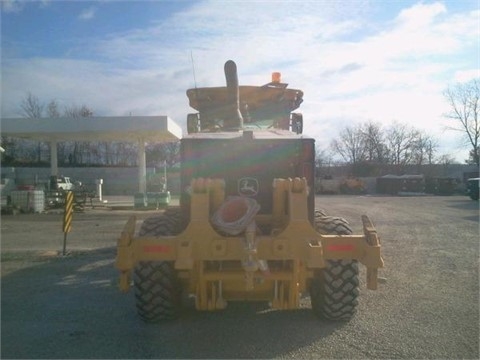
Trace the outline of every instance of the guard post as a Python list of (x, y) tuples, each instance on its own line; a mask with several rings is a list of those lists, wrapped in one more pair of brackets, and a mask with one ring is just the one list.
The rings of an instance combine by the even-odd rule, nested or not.
[(67, 191), (65, 195), (65, 204), (63, 220), (63, 230), (64, 234), (63, 249), (63, 256), (67, 255), (66, 254), (66, 247), (67, 233), (70, 232), (73, 215), (73, 207), (74, 193), (71, 191)]

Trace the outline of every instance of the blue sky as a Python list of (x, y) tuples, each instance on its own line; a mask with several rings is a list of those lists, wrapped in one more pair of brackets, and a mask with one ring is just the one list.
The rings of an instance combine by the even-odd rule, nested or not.
[(20, 117), (19, 104), (29, 91), (46, 103), (54, 98), (63, 107), (86, 104), (98, 116), (167, 115), (184, 127), (189, 109), (185, 90), (194, 86), (191, 55), (193, 55), (197, 86), (218, 86), (224, 84), (223, 63), (231, 58), (237, 62), (240, 85), (260, 85), (268, 82), (272, 71), (280, 71), (285, 82), (304, 91), (304, 102), (300, 109), (304, 115), (304, 132), (316, 138), (319, 148), (326, 148), (344, 125), (373, 121), (388, 125), (395, 121), (408, 124), (425, 131), (439, 140), (439, 155), (448, 153), (463, 162), (468, 150), (461, 143), (457, 133), (444, 130), (449, 123), (442, 115), (449, 110), (442, 93), (448, 86), (479, 77), (480, 1), (380, 1), (374, 0), (324, 1), (21, 1), (1, 0), (1, 113), (3, 117)]

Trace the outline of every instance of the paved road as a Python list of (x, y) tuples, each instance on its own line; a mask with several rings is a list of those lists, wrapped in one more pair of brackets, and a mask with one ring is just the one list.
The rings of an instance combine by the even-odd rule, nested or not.
[[(61, 214), (46, 214), (3, 216), (1, 224), (2, 264), (1, 291), (1, 358), (316, 358), (431, 358), (479, 358), (479, 204), (463, 196), (441, 197), (367, 197), (326, 196), (317, 198), (317, 206), (325, 208), (331, 215), (341, 215), (348, 219), (357, 233), (361, 230), (360, 214), (367, 213), (374, 221), (381, 237), (386, 266), (379, 274), (388, 280), (375, 292), (366, 290), (363, 270), (360, 303), (356, 317), (349, 322), (335, 323), (317, 320), (311, 313), (308, 299), (303, 300), (304, 309), (296, 311), (270, 311), (258, 304), (230, 304), (226, 311), (215, 313), (199, 313), (187, 308), (180, 320), (157, 325), (146, 325), (135, 315), (133, 294), (120, 294), (115, 287), (117, 273), (113, 267), (115, 241), (124, 222), (133, 212), (123, 211), (89, 210), (83, 214), (75, 214), (72, 233), (68, 236), (69, 257), (54, 256), (62, 247)], [(134, 212), (141, 218), (150, 215), (145, 212)]]

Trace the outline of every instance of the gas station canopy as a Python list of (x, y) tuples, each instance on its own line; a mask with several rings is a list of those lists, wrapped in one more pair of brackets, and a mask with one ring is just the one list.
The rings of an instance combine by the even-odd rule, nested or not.
[(1, 135), (48, 142), (50, 146), (51, 175), (58, 175), (57, 143), (65, 141), (104, 141), (131, 142), (138, 143), (139, 191), (146, 192), (146, 171), (145, 142), (172, 142), (182, 138), (182, 128), (167, 116), (130, 116), (128, 117), (98, 117), (64, 118), (42, 118), (38, 119), (22, 118), (1, 118)]
[(17, 137), (41, 141), (54, 141), (58, 142), (65, 141), (108, 141), (135, 142), (142, 140), (145, 142), (168, 142), (175, 141), (181, 138), (183, 129), (167, 116), (130, 116), (128, 117), (96, 117), (74, 118), (43, 118), (39, 119), (21, 118), (1, 118), (1, 134), (8, 136)]

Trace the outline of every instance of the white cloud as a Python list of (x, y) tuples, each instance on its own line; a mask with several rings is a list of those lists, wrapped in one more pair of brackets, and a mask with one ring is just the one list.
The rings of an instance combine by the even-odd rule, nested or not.
[(52, 0), (38, 0), (34, 1), (26, 0), (0, 0), (0, 9), (5, 13), (19, 13), (24, 10), (27, 6), (33, 4), (37, 5), (38, 3), (39, 8), (46, 8), (50, 5), (51, 1)]
[(472, 69), (456, 71), (454, 77), (453, 76), (455, 84), (456, 83), (463, 83), (467, 82), (476, 78), (480, 78), (480, 69), (478, 68), (476, 69)]
[(22, 11), (25, 5), (25, 1), (15, 0), (3, 0), (0, 2), (2, 11), (6, 13), (16, 13)]
[(439, 15), (447, 12), (445, 5), (437, 2), (437, 3), (428, 4), (420, 3), (408, 8), (401, 11), (396, 20), (401, 26), (409, 29), (413, 29), (422, 30), (432, 24), (434, 18)]
[(95, 16), (96, 12), (96, 8), (94, 7), (90, 7), (86, 9), (85, 9), (79, 14), (78, 19), (87, 21), (93, 19)]
[(40, 7), (43, 8), (49, 7), (51, 3), (51, 0), (40, 0)]
[[(386, 22), (373, 24), (368, 12), (379, 3), (350, 3), (328, 1), (320, 2), (308, 1), (293, 7), (291, 2), (224, 2), (198, 3), (170, 18), (146, 27), (93, 39), (83, 52), (95, 54), (98, 60), (88, 61), (57, 59), (12, 60), (2, 63), (2, 85), (11, 90), (2, 94), (2, 113), (11, 116), (27, 91), (38, 94), (46, 101), (55, 98), (67, 105), (85, 103), (96, 111), (97, 115), (152, 115), (167, 114), (183, 126), (189, 109), (185, 89), (194, 86), (190, 54), (193, 53), (197, 86), (218, 86), (224, 84), (223, 65), (227, 59), (235, 60), (238, 66), (240, 83), (258, 85), (268, 82), (272, 71), (281, 71), (283, 80), (293, 87), (305, 90), (304, 103), (300, 109), (304, 114), (305, 132), (317, 138), (318, 143), (328, 145), (343, 125), (356, 122), (373, 121), (388, 124), (394, 120), (427, 130), (443, 139), (455, 134), (445, 134), (442, 115), (446, 110), (442, 92), (451, 83), (479, 75), (471, 56), (478, 55), (479, 12), (451, 13), (443, 3), (418, 4), (403, 10)], [(89, 8), (82, 13), (85, 20), (95, 16), (95, 8)]]

